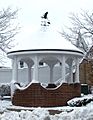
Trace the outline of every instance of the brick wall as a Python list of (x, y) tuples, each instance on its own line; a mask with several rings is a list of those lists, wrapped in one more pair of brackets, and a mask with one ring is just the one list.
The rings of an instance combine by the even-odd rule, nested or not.
[(75, 97), (80, 96), (81, 92), (81, 89), (80, 84), (76, 83), (77, 84), (65, 84), (65, 83), (63, 84), (58, 88), (54, 90), (52, 90), (49, 88), (46, 89), (42, 87), (39, 83), (34, 83), (26, 89), (24, 90), (16, 90), (12, 99), (12, 103), (15, 105), (20, 106), (24, 106), (28, 107), (27, 106), (37, 107), (41, 106), (40, 107), (61, 106), (66, 105), (67, 101)]

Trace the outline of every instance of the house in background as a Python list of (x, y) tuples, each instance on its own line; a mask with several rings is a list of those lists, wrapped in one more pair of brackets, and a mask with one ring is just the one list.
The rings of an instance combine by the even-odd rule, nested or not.
[(80, 64), (80, 80), (81, 84), (88, 84), (89, 86), (93, 86), (93, 46), (92, 46), (87, 53), (85, 58), (84, 58)]

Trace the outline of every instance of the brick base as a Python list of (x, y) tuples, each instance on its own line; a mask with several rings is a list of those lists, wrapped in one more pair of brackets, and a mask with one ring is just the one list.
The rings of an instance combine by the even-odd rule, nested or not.
[(32, 107), (46, 107), (61, 106), (66, 105), (68, 100), (73, 99), (71, 98), (77, 97), (81, 95), (81, 87), (79, 83), (73, 84), (69, 84), (65, 83), (63, 84), (58, 88), (53, 90), (49, 88), (46, 89), (42, 87), (39, 83), (32, 83), (27, 89), (23, 90), (19, 90), (17, 89), (14, 94), (12, 100), (13, 105), (19, 106)]

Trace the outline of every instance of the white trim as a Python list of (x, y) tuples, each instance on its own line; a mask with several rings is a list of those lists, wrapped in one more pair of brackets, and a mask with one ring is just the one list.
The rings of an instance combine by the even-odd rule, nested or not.
[(26, 55), (39, 54), (60, 54), (69, 55), (73, 55), (81, 57), (83, 56), (83, 53), (81, 53), (74, 51), (20, 51), (22, 52), (18, 51), (16, 51), (12, 53), (8, 53), (7, 55), (10, 59), (11, 58), (15, 55)]

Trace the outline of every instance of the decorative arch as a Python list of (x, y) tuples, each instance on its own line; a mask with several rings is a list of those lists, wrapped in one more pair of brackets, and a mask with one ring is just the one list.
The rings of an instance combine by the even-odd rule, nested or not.
[[(18, 76), (19, 77), (20, 73), (20, 72), (24, 74), (25, 74), (26, 79), (24, 84), (29, 84), (32, 80), (32, 73), (31, 69), (34, 64), (34, 61), (28, 56), (20, 56), (19, 58), (18, 56), (17, 63), (17, 64), (21, 62), (20, 61), (24, 63), (24, 65), (23, 69), (20, 69), (19, 68)], [(22, 78), (21, 81), (19, 80), (21, 79), (18, 78), (18, 82), (21, 82), (22, 82)], [(18, 67), (20, 68), (20, 66)], [(22, 77), (21, 75), (20, 77)]]
[(42, 56), (39, 60), (39, 62), (45, 63), (46, 65), (46, 67), (48, 71), (47, 74), (48, 72), (47, 76), (48, 74), (49, 78), (48, 84), (54, 84), (55, 80), (54, 79), (54, 70), (55, 64), (56, 66), (59, 62), (59, 66), (61, 62), (60, 61), (55, 55), (49, 55), (45, 56), (46, 55)]
[(28, 67), (30, 65), (31, 66), (35, 65), (34, 64), (33, 58), (32, 60), (31, 58), (27, 56), (28, 57), (24, 56), (24, 57), (20, 57), (18, 60), (18, 62), (21, 61), (25, 62), (27, 65)]

